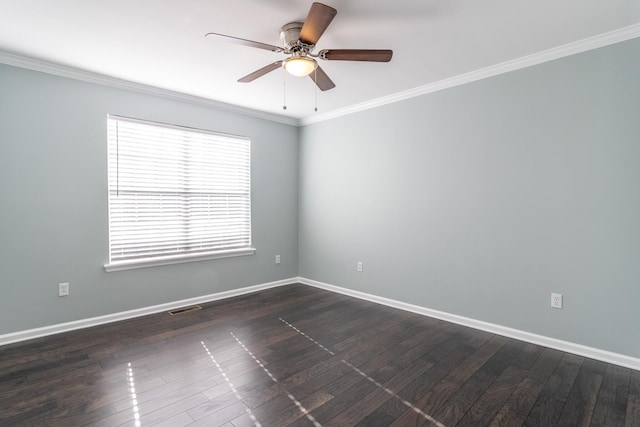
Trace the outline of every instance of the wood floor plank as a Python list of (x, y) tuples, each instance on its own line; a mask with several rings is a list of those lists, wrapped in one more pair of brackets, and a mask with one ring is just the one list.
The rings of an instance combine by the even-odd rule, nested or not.
[[(438, 392), (438, 386), (441, 392), (454, 382), (446, 382), (445, 378), (455, 372), (462, 372), (469, 373), (466, 368), (463, 372), (456, 369), (468, 358), (471, 347), (466, 346), (460, 336), (455, 336), (446, 342), (457, 342), (461, 344), (449, 353), (434, 350), (429, 358), (435, 365), (422, 375), (418, 376), (413, 382), (399, 392), (402, 397), (426, 414), (432, 416), (435, 408), (441, 406), (442, 402), (433, 398)], [(422, 425), (425, 417), (411, 408), (404, 408), (404, 412), (391, 424), (398, 427), (408, 425)], [(498, 336), (494, 342), (496, 346), (488, 351), (492, 356), (501, 349), (506, 340)], [(473, 371), (473, 367), (468, 367), (469, 371)], [(483, 364), (484, 360), (480, 360), (479, 364)], [(492, 347), (489, 343), (486, 347)], [(390, 411), (389, 407), (384, 410)]]
[[(508, 366), (513, 359), (524, 347), (524, 343), (517, 341), (509, 340), (461, 386), (454, 396), (448, 400), (433, 413), (433, 417), (445, 425), (456, 425), (466, 414), (491, 385)], [(507, 379), (511, 381), (519, 372), (513, 370), (508, 372)]]
[(359, 427), (380, 427), (392, 425), (398, 416), (408, 409), (406, 406), (400, 399), (388, 399), (386, 402), (364, 417), (354, 426)]
[(514, 391), (491, 422), (490, 427), (519, 426), (523, 425), (531, 408), (532, 408), (543, 387), (542, 384), (529, 378), (524, 378), (517, 386)]
[(496, 379), (485, 391), (464, 416), (456, 425), (463, 427), (468, 426), (489, 425), (502, 406), (513, 392), (524, 377), (525, 373), (522, 369), (512, 364), (502, 371)]
[(198, 426), (208, 426), (206, 427), (228, 424), (226, 423), (233, 425), (232, 420), (246, 414), (247, 407), (241, 400), (229, 398), (228, 403), (223, 405), (217, 405), (210, 402), (206, 402), (187, 411), (189, 415), (193, 420), (191, 424), (187, 424), (191, 427)]
[[(437, 334), (437, 331), (421, 328), (421, 330), (417, 330), (409, 336), (392, 347), (387, 349), (368, 360), (360, 366), (360, 369), (371, 374), (377, 381), (384, 382), (396, 375), (406, 364), (410, 364), (416, 359), (427, 354), (430, 346), (421, 346), (422, 343), (431, 339)], [(430, 362), (424, 361), (425, 364)]]
[(554, 372), (549, 378), (525, 421), (525, 426), (543, 426), (548, 425), (553, 426), (557, 425), (567, 398), (574, 384), (584, 360), (582, 357), (568, 354), (564, 354), (562, 359), (558, 364)]
[(610, 365), (606, 367), (604, 379), (597, 398), (597, 402), (592, 419), (591, 425), (595, 427), (623, 427), (625, 423), (626, 410), (629, 393), (630, 369), (617, 366)]
[(508, 426), (522, 426), (527, 418), (530, 411), (543, 389), (545, 384), (560, 360), (562, 353), (558, 351), (549, 349), (540, 350), (536, 360), (531, 367), (526, 373), (526, 376), (523, 380), (516, 388), (505, 404), (498, 413), (491, 423), (491, 427)]
[[(327, 424), (329, 426), (333, 425), (338, 426), (351, 425), (355, 425), (361, 420), (367, 418), (370, 414), (389, 400), (395, 400), (401, 402), (406, 407), (408, 402), (397, 393), (408, 385), (417, 375), (421, 375), (432, 367), (431, 363), (420, 360), (416, 360), (411, 364), (397, 372), (394, 376), (383, 382), (378, 381), (364, 371), (358, 370), (358, 373), (376, 386), (373, 392), (361, 398), (357, 403), (330, 420)], [(374, 371), (372, 375), (377, 374)]]
[(564, 407), (559, 422), (560, 425), (575, 425), (588, 426), (591, 424), (591, 420), (603, 379), (606, 364), (596, 361), (590, 359), (586, 359), (581, 368)]
[(625, 419), (625, 427), (640, 426), (640, 371), (634, 371), (636, 370), (630, 372), (630, 379), (628, 397)]
[(560, 351), (548, 348), (545, 348), (540, 354), (535, 362), (527, 372), (527, 377), (542, 384), (542, 385), (546, 384), (548, 380), (553, 373), (562, 358), (564, 353)]
[(279, 426), (287, 426), (299, 420), (305, 419), (312, 423), (315, 419), (312, 414), (314, 409), (326, 404), (332, 400), (334, 396), (321, 390), (302, 398), (287, 392), (287, 397), (294, 402), (294, 406), (290, 405), (284, 410), (267, 417), (263, 418), (264, 425)]
[(316, 364), (284, 380), (277, 383), (270, 382), (264, 387), (254, 387), (246, 390), (243, 394), (243, 400), (248, 406), (253, 407), (263, 405), (286, 392), (290, 392), (297, 397), (304, 398), (318, 390), (322, 390), (326, 385), (334, 381), (350, 370), (338, 360), (330, 359)]
[[(434, 385), (416, 401), (416, 405), (426, 414), (432, 414), (457, 392), (457, 390), (503, 346), (506, 340), (500, 337), (494, 336), (478, 349), (472, 352), (466, 347), (461, 347), (460, 356), (466, 358), (458, 363), (455, 369), (447, 370), (446, 375), (438, 383)], [(419, 414), (414, 411), (404, 409), (407, 413), (401, 419), (407, 422), (409, 418), (419, 426), (422, 422)], [(404, 397), (406, 391), (403, 390), (399, 393)]]
[[(378, 381), (383, 383), (388, 381), (400, 372), (408, 368), (414, 367), (422, 369), (422, 365), (428, 366), (432, 366), (433, 362), (426, 360), (429, 353), (445, 340), (447, 335), (435, 329), (430, 329), (427, 334), (423, 335), (413, 346), (381, 366), (376, 366), (372, 373), (372, 377)], [(365, 365), (362, 369), (369, 370)]]
[(314, 411), (313, 415), (319, 423), (323, 425), (327, 423), (338, 414), (342, 413), (360, 402), (363, 396), (373, 393), (378, 387), (355, 372), (349, 372), (337, 381), (327, 387), (327, 391), (334, 396), (334, 398)]
[(406, 316), (399, 315), (395, 311), (386, 316), (377, 316), (372, 319), (365, 329), (357, 333), (343, 339), (335, 343), (332, 348), (335, 352), (344, 353), (347, 358), (349, 354), (355, 347), (360, 346), (364, 343), (370, 343), (372, 344), (376, 342), (376, 337), (392, 334), (403, 329), (405, 325), (412, 323)]

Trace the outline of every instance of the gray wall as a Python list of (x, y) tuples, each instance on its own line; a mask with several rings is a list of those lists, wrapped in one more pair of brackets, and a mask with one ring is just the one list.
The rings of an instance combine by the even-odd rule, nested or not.
[[(297, 129), (293, 127), (205, 107), (0, 65), (0, 334), (129, 310), (299, 276), (456, 314), (640, 358), (637, 325), (640, 321), (640, 166), (640, 40), (634, 40), (504, 75)], [(251, 256), (108, 273), (102, 267), (107, 260), (106, 117), (108, 113), (197, 127), (246, 136), (252, 138), (253, 238), (257, 253)], [(564, 310), (549, 309), (550, 292), (565, 294)], [(71, 282), (71, 296), (57, 298), (58, 282)], [(364, 261), (364, 273), (356, 273), (356, 261)], [(275, 253), (282, 254), (282, 265), (272, 264)]]
[[(300, 168), (300, 276), (322, 282), (640, 358), (640, 95), (640, 38), (503, 75), (306, 127), (301, 130)], [(564, 293), (565, 309), (550, 309), (550, 293)], [(364, 261), (364, 273), (356, 273), (356, 261)]]
[[(4, 65), (0, 67), (0, 334), (13, 332), (190, 298), (297, 276), (297, 190), (298, 131), (295, 127), (158, 97), (120, 90)], [(250, 137), (252, 141), (252, 197), (253, 243), (257, 250), (256, 255), (108, 273), (102, 268), (108, 259), (106, 117), (108, 113), (207, 129)], [(70, 282), (71, 295), (64, 298), (57, 297), (58, 282)], [(282, 255), (282, 264), (275, 266), (274, 254)]]

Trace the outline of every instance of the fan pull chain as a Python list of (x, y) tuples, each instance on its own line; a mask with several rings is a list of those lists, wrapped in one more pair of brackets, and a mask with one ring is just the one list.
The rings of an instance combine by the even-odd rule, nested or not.
[(118, 121), (116, 121), (116, 197), (119, 197), (119, 128)]
[(287, 110), (286, 101), (286, 71), (283, 66), (282, 68), (283, 72), (283, 110)]
[(317, 95), (318, 91), (317, 80), (317, 66), (314, 70), (314, 83), (317, 83), (315, 84), (314, 85), (314, 111), (316, 112), (318, 111), (317, 104)]

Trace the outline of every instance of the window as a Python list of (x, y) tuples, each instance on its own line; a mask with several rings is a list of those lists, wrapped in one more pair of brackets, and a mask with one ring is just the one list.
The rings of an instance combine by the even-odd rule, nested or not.
[(108, 194), (109, 216), (109, 263), (104, 268), (109, 271), (196, 260), (250, 254), (255, 251), (251, 245), (250, 139), (188, 128), (112, 116), (108, 116)]

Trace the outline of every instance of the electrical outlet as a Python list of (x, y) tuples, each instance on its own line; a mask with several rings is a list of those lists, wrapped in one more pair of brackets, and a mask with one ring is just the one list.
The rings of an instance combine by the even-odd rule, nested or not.
[(562, 294), (552, 293), (551, 296), (551, 307), (554, 308), (558, 309), (562, 309), (563, 305), (563, 296)]
[(275, 255), (275, 264), (279, 264), (281, 263), (281, 259), (280, 255)]
[(358, 263), (357, 261), (357, 271), (359, 272), (363, 272), (363, 262), (359, 261)]
[(60, 297), (69, 295), (69, 283), (59, 283), (59, 295)]

